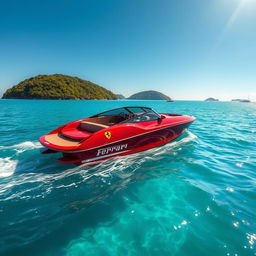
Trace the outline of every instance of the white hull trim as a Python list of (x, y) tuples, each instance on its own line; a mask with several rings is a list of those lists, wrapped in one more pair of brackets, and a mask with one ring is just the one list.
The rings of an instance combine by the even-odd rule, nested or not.
[(98, 160), (101, 159), (102, 159), (112, 156), (124, 153), (129, 151), (131, 150), (128, 150), (124, 151), (116, 152), (114, 153), (102, 156), (96, 157), (81, 161), (81, 163), (85, 163)]

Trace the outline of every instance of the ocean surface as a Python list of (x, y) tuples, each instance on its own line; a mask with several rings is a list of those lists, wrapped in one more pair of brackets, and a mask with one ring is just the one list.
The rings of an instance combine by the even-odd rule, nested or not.
[[(171, 103), (163, 101), (124, 101), (0, 100), (0, 255), (40, 255), (94, 256), (137, 255), (161, 256), (170, 255), (224, 255), (228, 256), (249, 255), (256, 255), (256, 103), (177, 101)], [(56, 154), (43, 155), (39, 153), (41, 146), (38, 140), (40, 136), (67, 122), (89, 116), (105, 110), (128, 105), (148, 106), (153, 107), (156, 111), (194, 115), (197, 119), (180, 139), (167, 145), (129, 156), (116, 158), (99, 165), (91, 167), (80, 167), (58, 163)]]

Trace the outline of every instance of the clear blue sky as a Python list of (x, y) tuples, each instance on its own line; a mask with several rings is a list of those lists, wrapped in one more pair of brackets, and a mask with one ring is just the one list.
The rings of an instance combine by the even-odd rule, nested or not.
[(0, 12), (0, 95), (8, 88), (26, 78), (40, 74), (47, 74), (60, 73), (77, 76), (95, 82), (117, 93), (121, 93), (128, 96), (139, 91), (152, 89), (160, 91), (176, 99), (203, 99), (210, 96), (225, 99), (240, 97), (256, 99), (256, 0), (103, 0), (79, 0), (43, 1), (31, 0), (27, 1), (13, 0), (11, 1), (1, 1)]

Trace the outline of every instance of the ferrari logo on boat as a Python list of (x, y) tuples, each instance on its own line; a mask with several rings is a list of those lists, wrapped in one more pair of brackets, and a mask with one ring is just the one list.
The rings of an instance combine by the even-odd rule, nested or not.
[[(110, 155), (114, 155), (116, 154), (120, 152), (118, 151), (124, 151), (122, 150), (127, 149), (128, 145), (129, 144), (123, 144), (119, 145), (116, 145), (104, 148), (98, 149), (97, 154), (97, 156)], [(110, 153), (112, 154), (109, 154)]]
[(108, 139), (112, 138), (111, 137), (111, 133), (112, 132), (109, 131), (105, 132), (105, 137)]

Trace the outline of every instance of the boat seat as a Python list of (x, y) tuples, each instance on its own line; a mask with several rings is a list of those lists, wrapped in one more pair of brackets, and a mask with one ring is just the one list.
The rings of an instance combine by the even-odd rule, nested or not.
[(89, 138), (91, 135), (91, 133), (84, 131), (78, 130), (77, 128), (73, 128), (65, 127), (61, 130), (61, 132), (63, 135), (72, 139), (78, 139), (83, 140)]
[(80, 122), (74, 122), (69, 124), (68, 124), (64, 126), (61, 130), (61, 134), (62, 134), (66, 137), (77, 140), (83, 140), (89, 138), (92, 134), (86, 131), (79, 129), (78, 128), (79, 124), (80, 126)]
[(80, 124), (80, 127), (79, 128), (88, 132), (89, 132), (93, 133), (109, 127), (109, 126), (97, 123), (90, 122), (86, 121), (82, 121)]

